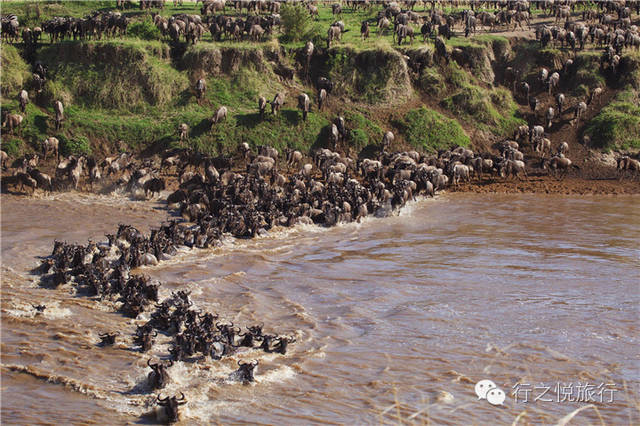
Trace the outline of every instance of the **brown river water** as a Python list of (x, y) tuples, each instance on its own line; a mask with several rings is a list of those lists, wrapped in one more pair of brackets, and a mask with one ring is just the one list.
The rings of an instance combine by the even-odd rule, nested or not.
[[(185, 394), (189, 403), (181, 410), (182, 424), (234, 423), (287, 424), (512, 424), (556, 424), (578, 408), (593, 405), (575, 414), (571, 424), (640, 424), (640, 346), (640, 199), (636, 196), (594, 197), (457, 193), (412, 203), (397, 216), (366, 220), (329, 229), (307, 226), (277, 231), (254, 240), (229, 240), (217, 249), (184, 251), (169, 261), (139, 271), (163, 282), (161, 298), (178, 289), (188, 289), (196, 307), (216, 312), (240, 326), (265, 322), (265, 331), (297, 337), (286, 356), (255, 351), (240, 353), (222, 361), (178, 362), (168, 370), (173, 381), (161, 394)], [(114, 306), (76, 295), (68, 284), (55, 290), (41, 288), (29, 270), (51, 251), (54, 239), (86, 243), (88, 238), (102, 241), (104, 233), (116, 231), (118, 223), (128, 223), (146, 231), (168, 217), (161, 203), (136, 202), (116, 196), (68, 194), (42, 198), (2, 197), (2, 337), (2, 424), (112, 424), (156, 422), (152, 398), (145, 385), (148, 355), (132, 350), (131, 336), (140, 320), (132, 320), (114, 312)], [(238, 360), (260, 359), (255, 383), (246, 386), (228, 379)], [(474, 384), (488, 378), (507, 394), (503, 405), (495, 406), (475, 395)], [(97, 347), (99, 332), (120, 330), (122, 340), (113, 347)], [(168, 347), (161, 342), (152, 349), (153, 356), (166, 356)], [(47, 304), (45, 312), (38, 315), (31, 305)], [(579, 393), (584, 384), (596, 391)]]

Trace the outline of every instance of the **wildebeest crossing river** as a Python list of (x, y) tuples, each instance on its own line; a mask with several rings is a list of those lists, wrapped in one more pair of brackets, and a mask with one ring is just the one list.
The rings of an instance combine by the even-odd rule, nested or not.
[[(241, 324), (261, 322), (298, 340), (286, 355), (257, 353), (251, 355), (260, 360), (255, 382), (247, 387), (228, 378), (244, 355), (192, 363), (175, 362), (169, 369), (172, 381), (161, 395), (185, 394), (188, 402), (181, 413), (184, 423), (413, 423), (510, 423), (525, 410), (521, 422), (555, 423), (581, 406), (595, 405), (575, 415), (575, 422), (618, 424), (638, 424), (638, 350), (640, 255), (640, 205), (637, 196), (599, 197), (447, 194), (411, 204), (396, 217), (373, 218), (328, 229), (305, 225), (279, 231), (251, 240), (228, 240), (217, 249), (185, 251), (158, 266), (141, 268), (140, 272), (163, 282), (160, 293), (189, 289), (195, 305)], [(72, 294), (70, 286), (44, 290), (28, 271), (39, 263), (37, 257), (49, 254), (54, 238), (83, 243), (89, 238), (100, 240), (120, 223), (129, 223), (145, 231), (167, 219), (163, 207), (113, 196), (104, 197), (71, 193), (31, 199), (2, 196), (2, 421), (8, 424), (97, 422), (101, 423), (154, 422), (151, 392), (145, 388), (148, 355), (130, 349), (136, 321), (115, 313), (112, 306)], [(572, 388), (575, 398), (578, 383), (587, 383), (609, 392), (576, 402), (556, 400), (556, 384)], [(506, 392), (505, 405), (496, 407), (476, 397), (474, 384), (488, 378)], [(119, 330), (122, 337), (113, 347), (99, 347), (99, 333)], [(152, 355), (168, 354), (165, 347), (153, 348)], [(521, 391), (530, 388), (527, 402)], [(550, 390), (535, 402), (544, 387)], [(47, 306), (40, 314), (34, 306)]]

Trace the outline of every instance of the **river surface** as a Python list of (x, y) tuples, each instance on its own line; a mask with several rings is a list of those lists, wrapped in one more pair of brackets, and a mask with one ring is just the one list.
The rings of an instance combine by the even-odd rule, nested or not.
[[(572, 197), (568, 196), (447, 194), (410, 204), (399, 216), (370, 219), (329, 229), (307, 226), (273, 232), (255, 240), (229, 240), (214, 250), (183, 251), (173, 259), (138, 271), (162, 281), (161, 298), (178, 289), (190, 289), (194, 305), (244, 326), (264, 322), (266, 332), (291, 335), (297, 339), (285, 356), (249, 350), (220, 361), (178, 362), (168, 370), (173, 380), (161, 395), (185, 393), (188, 402), (181, 411), (182, 423), (339, 424), (407, 423), (428, 424), (510, 424), (519, 417), (519, 424), (556, 423), (579, 408), (594, 404), (574, 415), (573, 423), (639, 424), (640, 348), (640, 199), (636, 197)], [(155, 421), (153, 398), (146, 385), (148, 355), (132, 350), (131, 336), (139, 322), (114, 312), (114, 305), (75, 295), (69, 284), (54, 290), (39, 288), (37, 278), (27, 272), (39, 263), (38, 257), (50, 254), (54, 239), (86, 243), (89, 238), (100, 241), (124, 222), (146, 231), (168, 217), (161, 203), (140, 203), (117, 197), (59, 194), (42, 199), (2, 195), (2, 424), (116, 424)], [(507, 394), (503, 405), (497, 407), (475, 396), (474, 384), (488, 378)], [(259, 359), (255, 383), (246, 386), (228, 379), (238, 360)], [(122, 336), (114, 347), (97, 347), (98, 333), (119, 330)], [(167, 356), (167, 345), (159, 344), (152, 349), (153, 357)], [(38, 315), (31, 305), (46, 304), (45, 312)]]

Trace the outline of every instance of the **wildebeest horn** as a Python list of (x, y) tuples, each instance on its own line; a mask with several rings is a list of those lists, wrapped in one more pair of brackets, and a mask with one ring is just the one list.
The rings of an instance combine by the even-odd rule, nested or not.
[(255, 360), (251, 362), (251, 365), (255, 367), (256, 366), (260, 363), (259, 362), (258, 360)]
[(242, 363), (242, 361), (240, 360), (238, 360), (237, 363), (240, 367), (242, 367), (249, 364), (246, 363)]
[(147, 362), (147, 364), (150, 368), (154, 369), (153, 368), (158, 365), (156, 364), (150, 364), (151, 358), (149, 358)]
[(157, 398), (157, 401), (162, 402), (164, 402), (168, 400), (169, 398), (168, 396), (165, 398), (164, 399), (160, 398), (160, 395), (162, 394), (158, 394), (156, 398)]
[(171, 367), (175, 364), (174, 363), (173, 360), (169, 360), (169, 362), (168, 366)]
[(157, 330), (153, 333), (155, 333), (153, 337), (157, 337), (158, 333)]
[(181, 394), (181, 398), (176, 399), (180, 401), (186, 400), (185, 399), (185, 397), (182, 391)]

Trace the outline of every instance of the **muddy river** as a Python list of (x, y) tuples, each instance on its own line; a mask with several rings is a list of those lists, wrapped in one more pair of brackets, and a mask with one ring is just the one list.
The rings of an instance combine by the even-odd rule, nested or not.
[[(296, 337), (286, 356), (248, 350), (220, 361), (176, 362), (169, 370), (172, 381), (161, 395), (185, 393), (188, 402), (181, 411), (182, 423), (340, 424), (405, 423), (468, 424), (557, 423), (579, 408), (572, 423), (639, 424), (640, 346), (640, 199), (636, 196), (573, 196), (444, 194), (435, 199), (419, 200), (392, 218), (374, 218), (329, 229), (307, 226), (276, 231), (254, 240), (229, 240), (214, 250), (183, 250), (170, 261), (137, 270), (162, 282), (161, 298), (178, 289), (190, 289), (194, 305), (244, 326), (264, 322), (266, 331)], [(100, 242), (122, 222), (147, 230), (168, 218), (162, 203), (140, 203), (116, 196), (57, 194), (51, 197), (28, 199), (2, 195), (2, 337), (2, 422), (6, 424), (114, 424), (155, 421), (153, 395), (146, 386), (148, 355), (133, 350), (132, 333), (144, 319), (132, 320), (114, 311), (115, 305), (76, 295), (69, 284), (54, 290), (39, 287), (37, 277), (27, 272), (51, 251), (54, 239), (85, 243), (89, 238)], [(254, 384), (243, 385), (228, 378), (239, 360), (260, 360)], [(490, 379), (505, 395), (504, 403), (495, 405), (476, 396), (475, 383)], [(122, 338), (112, 347), (98, 347), (98, 333), (119, 330)], [(167, 345), (158, 344), (150, 352), (153, 357), (167, 356)], [(41, 314), (31, 305), (47, 305)]]

